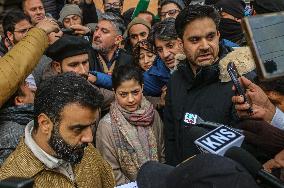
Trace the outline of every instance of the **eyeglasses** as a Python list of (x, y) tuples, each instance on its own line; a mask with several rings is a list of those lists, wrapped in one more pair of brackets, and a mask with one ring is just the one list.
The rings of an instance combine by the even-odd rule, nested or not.
[(120, 8), (121, 4), (120, 2), (116, 2), (112, 3), (105, 3), (104, 5), (105, 9), (116, 8)]
[(160, 13), (160, 17), (166, 17), (166, 15), (169, 15), (170, 17), (174, 17), (176, 14), (180, 12), (180, 10), (175, 9), (171, 9), (173, 10), (170, 10), (166, 12), (162, 12)]

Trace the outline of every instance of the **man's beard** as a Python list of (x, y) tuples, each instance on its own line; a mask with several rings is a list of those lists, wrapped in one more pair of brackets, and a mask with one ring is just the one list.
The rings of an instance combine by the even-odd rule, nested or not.
[(82, 159), (84, 154), (84, 150), (87, 145), (89, 144), (85, 143), (78, 146), (74, 147), (64, 141), (64, 140), (61, 136), (57, 128), (54, 128), (52, 131), (51, 137), (48, 142), (52, 149), (55, 151), (56, 155), (55, 157), (71, 163), (71, 164), (75, 164), (79, 163)]
[(13, 46), (17, 44), (17, 43), (20, 41), (16, 39), (15, 35), (13, 35)]
[[(207, 50), (201, 51), (196, 55), (195, 59), (189, 58), (190, 62), (195, 66), (202, 67), (206, 67), (211, 65), (215, 63), (217, 57), (214, 56), (214, 51), (209, 49)], [(198, 61), (197, 58), (203, 55), (210, 55), (212, 56), (210, 60)]]
[(93, 44), (92, 45), (93, 49), (97, 51), (102, 55), (107, 55), (110, 51), (116, 47), (116, 45), (115, 44), (111, 46), (106, 48), (97, 46)]

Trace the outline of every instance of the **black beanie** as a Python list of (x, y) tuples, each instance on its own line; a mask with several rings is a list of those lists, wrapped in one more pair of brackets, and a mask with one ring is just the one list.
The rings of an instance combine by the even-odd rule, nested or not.
[(284, 1), (282, 0), (254, 0), (253, 3), (254, 8), (257, 14), (270, 13), (284, 11)]
[(87, 40), (82, 38), (83, 37), (69, 35), (65, 35), (63, 36), (50, 46), (48, 48), (46, 51), (46, 55), (55, 61), (60, 62), (64, 59), (70, 57), (74, 56), (88, 53), (91, 47), (88, 41)]
[(215, 5), (216, 4), (218, 0), (205, 0), (204, 3), (206, 5)]
[(240, 19), (244, 17), (244, 14), (246, 5), (244, 1), (242, 0), (219, 0), (216, 4), (215, 6), (219, 9), (222, 11), (220, 12), (225, 12), (235, 17)]

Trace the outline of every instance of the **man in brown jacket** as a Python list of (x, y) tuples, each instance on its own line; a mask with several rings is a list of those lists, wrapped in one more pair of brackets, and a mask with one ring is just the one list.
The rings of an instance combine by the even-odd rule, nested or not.
[(36, 94), (34, 109), (34, 122), (32, 121), (26, 126), (24, 138), (20, 142), (16, 149), (8, 158), (4, 163), (0, 170), (0, 180), (13, 176), (17, 177), (34, 178), (34, 187), (81, 187), (113, 188), (115, 184), (112, 170), (109, 164), (101, 157), (96, 149), (90, 144), (93, 140), (93, 129), (99, 117), (99, 111), (104, 97), (82, 77), (70, 72), (46, 79), (39, 87)]
[(59, 29), (57, 24), (47, 19), (45, 19), (37, 24), (35, 28), (32, 28), (22, 40), (6, 54), (0, 59), (0, 65), (1, 63), (0, 70), (1, 74), (0, 75), (0, 108), (17, 89), (20, 82), (21, 82), (31, 73), (33, 69), (39, 61), (43, 53), (48, 46), (48, 41), (49, 39), (48, 34)]

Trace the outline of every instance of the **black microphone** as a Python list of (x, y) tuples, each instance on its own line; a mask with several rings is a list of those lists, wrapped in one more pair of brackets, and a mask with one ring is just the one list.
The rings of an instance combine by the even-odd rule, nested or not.
[[(203, 120), (201, 117), (196, 114), (188, 113), (189, 112), (185, 113), (184, 122), (188, 124), (189, 125), (194, 125), (199, 126), (205, 128), (211, 129), (212, 130), (221, 126), (228, 126), (223, 124), (207, 121)], [(244, 132), (243, 131), (239, 129), (231, 128), (232, 129), (239, 132), (240, 133)]]
[(243, 149), (238, 147), (233, 147), (228, 150), (227, 151), (224, 156), (225, 156), (239, 163), (247, 169), (251, 175), (276, 188), (284, 188), (284, 183), (276, 177), (264, 170), (260, 162), (257, 161), (254, 156), (253, 157), (250, 153)]
[[(236, 146), (240, 147), (243, 141), (244, 137), (243, 135), (225, 126), (221, 126), (211, 131), (209, 131), (203, 128), (195, 126), (192, 126), (189, 131), (186, 132), (187, 136), (185, 137), (190, 138), (188, 142), (193, 142), (200, 152), (205, 153), (210, 153), (219, 155), (223, 156), (226, 151), (230, 148), (234, 146)], [(188, 149), (190, 146), (190, 144), (188, 144)]]
[(11, 177), (4, 179), (0, 181), (0, 188), (29, 188), (33, 187), (34, 181), (34, 180), (30, 178), (16, 177)]

